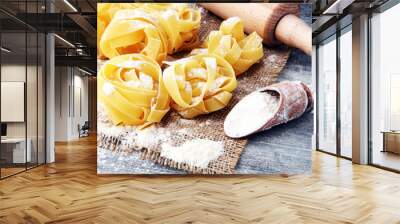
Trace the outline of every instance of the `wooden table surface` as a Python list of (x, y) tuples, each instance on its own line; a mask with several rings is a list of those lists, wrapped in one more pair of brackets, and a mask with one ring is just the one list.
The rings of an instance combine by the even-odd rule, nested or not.
[[(242, 174), (250, 173), (255, 174), (271, 174), (280, 173), (291, 174), (306, 173), (310, 171), (311, 167), (311, 141), (313, 130), (313, 112), (304, 115), (298, 119), (250, 137), (248, 143), (245, 148), (235, 169), (237, 173)], [(98, 150), (98, 170), (102, 173), (149, 173), (174, 174), (185, 173), (185, 172), (154, 164), (152, 162), (140, 160), (137, 155), (123, 156), (101, 149)], [(292, 52), (284, 69), (279, 76), (278, 81), (289, 80), (300, 80), (311, 86), (311, 58), (295, 48)], [(306, 15), (311, 15), (311, 7), (301, 6), (301, 18), (311, 25), (311, 17)], [(269, 60), (274, 60), (274, 55), (271, 55)]]

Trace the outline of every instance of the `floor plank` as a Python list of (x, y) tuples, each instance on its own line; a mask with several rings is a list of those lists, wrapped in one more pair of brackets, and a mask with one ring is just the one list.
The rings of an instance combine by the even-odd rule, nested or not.
[(100, 176), (96, 174), (96, 139), (94, 136), (66, 144), (57, 144), (56, 163), (39, 167), (21, 174), (0, 181), (0, 223), (174, 223), (400, 223), (400, 179), (400, 175), (368, 166), (353, 165), (350, 161), (340, 159), (318, 152), (313, 152), (313, 173), (309, 175), (289, 176), (266, 176), (258, 175), (216, 176), (207, 177), (199, 176), (152, 176), (110, 175)]

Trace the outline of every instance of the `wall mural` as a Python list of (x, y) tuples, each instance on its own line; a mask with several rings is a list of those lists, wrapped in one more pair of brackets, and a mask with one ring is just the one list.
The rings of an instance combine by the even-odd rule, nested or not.
[(173, 3), (98, 3), (97, 33), (98, 63), (98, 174), (272, 174), (281, 173), (290, 174), (311, 172), (311, 139), (313, 131), (313, 112), (314, 100), (311, 84), (311, 4), (248, 3), (244, 4), (224, 3), (205, 3), (195, 4)]

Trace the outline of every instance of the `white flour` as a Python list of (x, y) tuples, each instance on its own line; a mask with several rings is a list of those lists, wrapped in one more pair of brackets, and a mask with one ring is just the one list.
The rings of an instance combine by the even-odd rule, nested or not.
[(113, 84), (109, 82), (105, 82), (103, 85), (103, 91), (104, 95), (109, 96), (115, 91), (115, 88)]
[(162, 143), (168, 142), (171, 136), (171, 134), (167, 129), (159, 127), (150, 126), (142, 130), (136, 129), (134, 129), (130, 130), (127, 138), (128, 142), (127, 143), (132, 146), (134, 145), (135, 146), (139, 148), (154, 148), (158, 146)]
[(243, 137), (250, 134), (259, 129), (265, 124), (272, 118), (273, 118), (278, 109), (279, 105), (279, 97), (273, 96), (267, 92), (262, 92), (256, 91), (244, 97), (239, 103), (237, 103), (227, 116), (224, 123), (224, 130), (226, 135), (234, 138)]
[(161, 156), (172, 160), (181, 163), (185, 163), (189, 165), (198, 167), (203, 168), (207, 168), (209, 162), (217, 159), (224, 151), (224, 147), (223, 143), (205, 139), (195, 139), (186, 142), (180, 146), (175, 147), (165, 143), (162, 145)]

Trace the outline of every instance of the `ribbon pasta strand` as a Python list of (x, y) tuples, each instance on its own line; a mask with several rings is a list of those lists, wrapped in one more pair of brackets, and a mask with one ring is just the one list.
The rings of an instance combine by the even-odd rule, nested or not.
[(213, 112), (224, 108), (228, 103), (232, 96), (232, 91), (236, 88), (237, 84), (234, 71), (232, 67), (226, 60), (219, 56), (203, 54), (200, 54), (181, 59), (171, 63), (169, 67), (164, 70), (163, 75), (163, 80), (166, 88), (173, 101), (171, 107), (177, 111), (183, 118), (193, 118), (199, 115)]
[(191, 49), (198, 44), (198, 31), (200, 27), (200, 23), (201, 17), (199, 10), (188, 7), (184, 7), (179, 10), (170, 10), (165, 11), (159, 16), (159, 20), (160, 24), (165, 31), (168, 37), (168, 54), (172, 54), (177, 52), (181, 50)]
[[(200, 25), (201, 15), (199, 9), (192, 8), (188, 4), (168, 3), (117, 3), (113, 4), (107, 3), (101, 3), (99, 7), (98, 18), (98, 33), (99, 57), (102, 58), (106, 57), (111, 58), (119, 55), (133, 53), (143, 53), (153, 58), (160, 63), (165, 59), (167, 53), (172, 54), (184, 49), (191, 49), (198, 44), (198, 32)], [(145, 51), (142, 50), (147, 47)]]
[[(255, 32), (254, 32), (247, 36), (244, 33), (243, 23), (239, 17), (231, 17), (221, 23), (219, 31), (211, 31), (205, 44), (207, 48), (207, 52), (210, 54), (216, 54), (226, 59), (232, 66), (237, 76), (244, 72), (251, 66), (263, 57), (263, 53), (262, 38)], [(196, 49), (193, 53), (199, 52), (203, 50)]]
[(143, 7), (144, 3), (98, 3), (97, 12), (97, 35), (98, 57), (100, 58), (104, 58), (105, 56), (100, 47), (100, 41), (104, 31), (111, 21), (115, 14), (117, 12), (122, 9), (133, 9)]
[(166, 58), (167, 48), (167, 41), (166, 36), (162, 29), (158, 24), (156, 18), (142, 10), (136, 9), (126, 9), (118, 11), (111, 22), (105, 30), (100, 41), (100, 47), (105, 56), (109, 58), (112, 58), (119, 55), (134, 53), (141, 53), (150, 57), (160, 63)]
[(157, 62), (147, 56), (140, 54), (128, 54), (113, 58), (105, 63), (99, 72), (98, 77), (98, 92), (100, 101), (103, 103), (109, 116), (115, 125), (123, 124), (124, 125), (138, 125), (147, 126), (155, 122), (159, 122), (169, 110), (170, 98), (166, 89), (163, 83), (161, 69)]
[[(97, 12), (97, 44), (99, 47), (100, 40), (104, 31), (111, 21), (116, 13), (120, 10), (125, 9), (141, 9), (147, 12), (151, 13), (163, 11), (170, 9), (184, 10), (189, 5), (180, 3), (181, 4), (173, 3), (98, 3)], [(98, 53), (99, 57), (105, 56), (98, 47)]]

